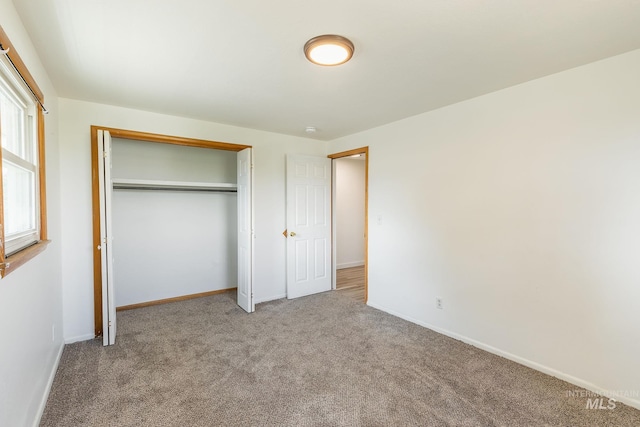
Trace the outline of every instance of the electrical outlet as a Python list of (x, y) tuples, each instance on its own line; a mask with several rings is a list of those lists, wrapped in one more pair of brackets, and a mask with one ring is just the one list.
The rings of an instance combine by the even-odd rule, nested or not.
[(439, 309), (443, 309), (443, 302), (442, 298), (438, 297), (436, 299), (436, 308)]

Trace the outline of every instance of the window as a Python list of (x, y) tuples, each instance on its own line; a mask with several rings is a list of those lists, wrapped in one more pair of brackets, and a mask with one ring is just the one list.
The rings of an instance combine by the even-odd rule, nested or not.
[(5, 257), (39, 241), (38, 194), (38, 170), (35, 123), (35, 104), (20, 86), (4, 60), (0, 64), (0, 141), (2, 149), (2, 186), (4, 214), (4, 243)]
[(8, 54), (0, 54), (0, 172), (0, 273), (2, 277), (44, 249), (46, 237), (46, 224), (44, 186), (43, 98), (40, 91), (0, 26), (0, 49)]

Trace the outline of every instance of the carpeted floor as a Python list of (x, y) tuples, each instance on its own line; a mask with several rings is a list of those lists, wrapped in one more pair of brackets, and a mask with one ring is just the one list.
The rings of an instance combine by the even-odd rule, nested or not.
[(280, 300), (259, 305), (251, 316), (236, 306), (232, 293), (118, 313), (117, 345), (106, 348), (96, 341), (66, 345), (41, 424), (43, 426), (463, 426), (640, 426), (640, 411), (618, 403), (613, 410), (586, 409), (586, 398), (566, 396), (577, 387), (340, 296), (336, 291), (290, 301)]

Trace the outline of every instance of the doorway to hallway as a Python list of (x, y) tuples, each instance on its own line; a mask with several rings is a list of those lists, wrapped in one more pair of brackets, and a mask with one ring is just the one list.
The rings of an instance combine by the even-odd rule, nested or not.
[(367, 272), (368, 222), (367, 218), (368, 200), (368, 147), (356, 149), (334, 154), (328, 156), (332, 161), (332, 252), (333, 288), (348, 297), (367, 303)]

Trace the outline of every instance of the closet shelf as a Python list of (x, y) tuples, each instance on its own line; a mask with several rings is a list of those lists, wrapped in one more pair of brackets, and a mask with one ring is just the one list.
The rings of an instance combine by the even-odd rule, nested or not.
[(112, 185), (114, 190), (124, 189), (135, 190), (161, 190), (184, 191), (226, 192), (237, 192), (237, 185), (232, 183), (189, 182), (177, 181), (150, 180), (113, 178)]

